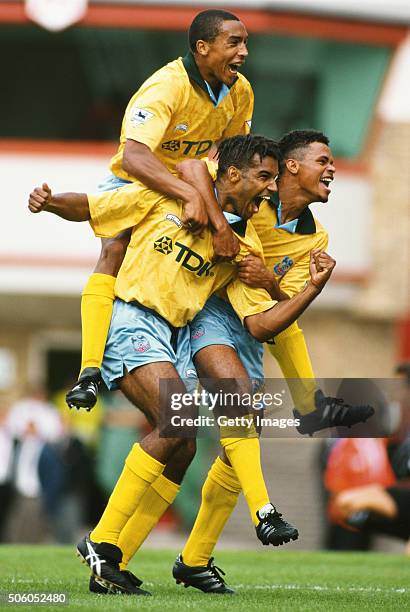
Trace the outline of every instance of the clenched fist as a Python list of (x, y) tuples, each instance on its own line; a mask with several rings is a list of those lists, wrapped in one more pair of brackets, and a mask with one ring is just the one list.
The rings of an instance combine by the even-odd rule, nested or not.
[(311, 284), (315, 286), (317, 289), (322, 290), (330, 277), (337, 262), (329, 255), (326, 252), (319, 249), (315, 249), (311, 251), (310, 258), (310, 267), (309, 265), (311, 280)]
[(29, 210), (33, 213), (38, 213), (42, 211), (51, 203), (52, 195), (51, 191), (49, 187), (46, 183), (42, 183), (42, 187), (37, 187), (30, 193), (28, 206)]

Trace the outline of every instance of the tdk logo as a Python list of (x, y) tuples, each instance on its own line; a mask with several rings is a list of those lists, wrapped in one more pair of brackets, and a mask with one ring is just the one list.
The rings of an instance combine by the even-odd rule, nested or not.
[(279, 276), (283, 276), (291, 267), (294, 263), (294, 261), (289, 257), (287, 256), (282, 259), (282, 261), (275, 265), (273, 269), (275, 274)]
[(172, 252), (176, 252), (175, 260), (188, 270), (195, 273), (198, 277), (207, 276), (213, 276), (212, 268), (217, 264), (207, 261), (205, 261), (203, 257), (185, 245), (177, 241), (173, 246), (172, 239), (166, 236), (162, 236), (154, 242), (154, 250), (166, 255)]
[(210, 149), (213, 143), (213, 140), (195, 141), (187, 141), (185, 140), (181, 142), (177, 140), (172, 140), (162, 143), (161, 147), (166, 150), (174, 152), (180, 151), (182, 147), (182, 155), (192, 155), (196, 156), (203, 155)]
[(188, 247), (182, 244), (183, 243), (176, 242), (174, 246), (180, 249), (176, 259), (177, 262), (181, 262), (181, 265), (185, 268), (191, 271), (196, 273), (197, 276), (201, 276), (205, 273), (205, 276), (214, 275), (209, 271), (217, 264), (210, 262), (205, 262), (203, 258)]

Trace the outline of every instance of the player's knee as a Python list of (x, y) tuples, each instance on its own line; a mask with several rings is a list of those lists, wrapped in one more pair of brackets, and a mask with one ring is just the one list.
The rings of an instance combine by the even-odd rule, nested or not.
[(243, 401), (248, 399), (252, 389), (251, 383), (249, 379), (245, 378), (234, 378), (224, 381), (223, 388), (225, 394), (224, 401), (228, 406), (231, 402), (234, 405), (240, 405)]
[(213, 381), (207, 378), (201, 378), (201, 382), (207, 391), (216, 395), (220, 395), (224, 405), (228, 401), (238, 401), (238, 399), (248, 395), (252, 389), (251, 381), (247, 378), (245, 378), (232, 376), (221, 380), (216, 379)]

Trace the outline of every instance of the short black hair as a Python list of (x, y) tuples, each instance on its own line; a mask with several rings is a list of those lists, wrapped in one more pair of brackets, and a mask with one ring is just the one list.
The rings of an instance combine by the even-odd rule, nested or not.
[(221, 30), (222, 24), (225, 21), (240, 21), (238, 17), (231, 13), (223, 10), (211, 9), (200, 12), (192, 22), (188, 33), (189, 45), (190, 50), (195, 54), (198, 40), (203, 40), (207, 42), (212, 42), (217, 37)]
[(277, 142), (262, 136), (254, 135), (240, 135), (224, 139), (218, 147), (217, 153), (218, 167), (217, 178), (220, 178), (227, 170), (229, 166), (234, 166), (239, 169), (251, 168), (255, 165), (253, 159), (255, 155), (258, 155), (261, 161), (266, 157), (271, 157), (275, 159), (279, 162), (281, 161), (281, 153)]
[(282, 157), (284, 160), (292, 157), (299, 159), (303, 158), (303, 149), (304, 149), (311, 144), (317, 142), (329, 145), (329, 139), (326, 135), (319, 131), (311, 129), (307, 129), (303, 130), (294, 130), (284, 135), (279, 141), (279, 146), (281, 150)]

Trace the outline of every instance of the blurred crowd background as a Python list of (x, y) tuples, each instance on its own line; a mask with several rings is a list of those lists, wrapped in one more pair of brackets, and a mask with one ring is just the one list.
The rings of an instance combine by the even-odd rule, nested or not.
[[(29, 387), (22, 398), (0, 411), (0, 541), (37, 543), (47, 541), (65, 543), (75, 542), (83, 529), (97, 522), (122, 470), (125, 459), (134, 443), (149, 431), (149, 426), (144, 416), (132, 406), (120, 392), (104, 393), (90, 413), (68, 409), (65, 402), (66, 387), (50, 396), (44, 386)], [(216, 451), (215, 439), (199, 439), (199, 453), (184, 484), (183, 492), (163, 520), (161, 526), (166, 531), (188, 528), (194, 523), (201, 485)]]
[[(45, 180), (54, 191), (92, 191), (107, 173), (109, 157), (115, 150), (123, 112), (131, 95), (153, 71), (187, 51), (187, 29), (195, 14), (204, 8), (223, 7), (241, 17), (250, 33), (249, 57), (243, 70), (255, 90), (254, 132), (277, 138), (290, 129), (310, 127), (324, 131), (330, 139), (338, 170), (329, 203), (311, 207), (330, 233), (329, 251), (337, 260), (337, 269), (325, 292), (301, 319), (317, 375), (322, 378), (402, 378), (402, 388), (393, 438), (387, 442), (289, 439), (262, 440), (265, 471), (272, 498), (290, 521), (301, 529), (295, 549), (392, 547), (392, 539), (375, 542), (369, 532), (347, 530), (339, 524), (361, 501), (347, 496), (334, 502), (340, 492), (362, 486), (367, 503), (391, 512), (382, 494), (398, 484), (390, 460), (409, 434), (410, 280), (410, 11), (408, 1), (370, 2), (333, 1), (331, 8), (319, 0), (282, 0), (278, 2), (144, 2), (105, 0), (83, 2), (82, 19), (66, 26), (35, 23), (28, 18), (24, 1), (0, 0), (0, 56), (3, 93), (0, 99), (0, 163), (2, 179), (4, 229), (0, 249), (0, 540), (18, 542), (71, 542), (96, 522), (120, 471), (129, 448), (147, 427), (144, 417), (119, 394), (105, 394), (93, 412), (70, 412), (64, 404), (65, 393), (77, 376), (80, 360), (80, 293), (98, 257), (99, 245), (87, 224), (71, 224), (45, 214), (31, 216), (25, 205), (30, 191)], [(192, 525), (199, 500), (201, 484), (215, 453), (215, 440), (203, 438), (180, 495), (156, 532), (162, 544), (167, 534), (182, 533)], [(226, 529), (222, 544), (228, 545), (234, 532), (236, 546), (255, 546), (255, 537), (244, 505), (240, 504)], [(266, 376), (280, 376), (270, 356), (266, 357)], [(400, 524), (400, 540), (406, 541), (408, 526)]]

